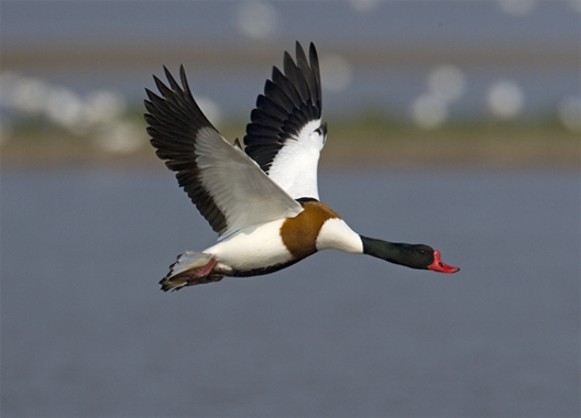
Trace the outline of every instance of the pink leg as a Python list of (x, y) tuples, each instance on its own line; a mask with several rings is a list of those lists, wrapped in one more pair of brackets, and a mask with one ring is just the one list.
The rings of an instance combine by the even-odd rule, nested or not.
[(218, 261), (216, 258), (212, 257), (209, 262), (205, 265), (201, 267), (191, 270), (187, 272), (187, 275), (193, 279), (198, 278), (202, 278), (210, 275), (212, 272), (214, 268), (218, 263)]
[(162, 290), (166, 291), (173, 290), (178, 290), (183, 287), (220, 281), (224, 277), (220, 275), (212, 274), (214, 267), (218, 264), (218, 260), (216, 258), (212, 257), (208, 263), (200, 267), (186, 271), (169, 279), (165, 278), (161, 280)]

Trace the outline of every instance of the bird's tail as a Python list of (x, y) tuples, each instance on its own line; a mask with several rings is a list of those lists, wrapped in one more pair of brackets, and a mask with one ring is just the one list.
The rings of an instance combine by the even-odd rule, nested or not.
[(219, 275), (213, 274), (213, 269), (218, 262), (213, 256), (209, 254), (190, 251), (188, 251), (178, 256), (176, 262), (170, 266), (170, 271), (160, 282), (162, 291), (178, 290), (183, 287), (214, 282), (221, 280), (223, 276)]

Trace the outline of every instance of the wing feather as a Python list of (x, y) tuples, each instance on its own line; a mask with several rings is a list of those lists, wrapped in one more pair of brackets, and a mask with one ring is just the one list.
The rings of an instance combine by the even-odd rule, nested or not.
[(191, 94), (183, 66), (180, 69), (181, 87), (166, 67), (163, 67), (169, 86), (154, 76), (154, 81), (160, 95), (146, 89), (147, 99), (145, 100), (147, 129), (159, 158), (165, 161), (167, 167), (176, 173), (176, 178), (200, 212), (221, 237), (248, 226), (255, 225), (289, 216), (294, 216), (302, 211), (302, 207), (265, 174), (241, 149), (230, 144), (214, 127), (202, 112)]
[(303, 47), (297, 41), (296, 46), (296, 62), (289, 53), (285, 52), (283, 60), (284, 73), (274, 66), (271, 79), (265, 82), (264, 94), (259, 95), (244, 137), (245, 151), (270, 177), (295, 199), (305, 197), (318, 198), (317, 175), (318, 160), (326, 138), (326, 125), (321, 122), (321, 89), (320, 74), (317, 53), (314, 45), (310, 43), (308, 60)]

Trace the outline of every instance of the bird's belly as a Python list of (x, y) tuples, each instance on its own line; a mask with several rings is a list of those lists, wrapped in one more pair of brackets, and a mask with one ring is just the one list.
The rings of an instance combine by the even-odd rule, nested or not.
[(294, 261), (292, 255), (285, 246), (280, 235), (280, 228), (283, 221), (274, 221), (266, 224), (255, 227), (250, 227), (246, 228), (208, 248), (203, 252), (216, 256), (219, 262), (218, 269), (224, 270), (224, 273), (228, 274), (228, 270), (233, 270), (229, 273), (240, 273), (254, 271), (259, 271), (267, 269), (272, 271), (271, 267), (276, 266), (286, 266)]

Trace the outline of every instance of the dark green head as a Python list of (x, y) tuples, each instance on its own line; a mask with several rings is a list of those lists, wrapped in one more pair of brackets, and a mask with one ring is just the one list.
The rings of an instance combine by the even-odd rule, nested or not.
[(397, 264), (417, 269), (427, 269), (438, 272), (445, 273), (455, 273), (459, 271), (458, 267), (447, 265), (441, 261), (440, 255), (439, 251), (434, 249), (427, 245), (423, 244), (393, 243), (386, 241), (361, 236), (363, 244), (363, 253)]

